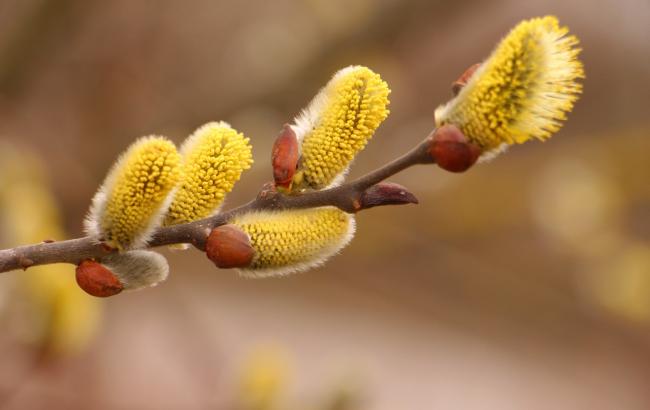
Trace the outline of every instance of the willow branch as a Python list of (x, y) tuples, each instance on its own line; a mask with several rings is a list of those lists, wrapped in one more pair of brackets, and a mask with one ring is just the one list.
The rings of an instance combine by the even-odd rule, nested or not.
[[(159, 228), (154, 234), (148, 245), (150, 248), (174, 244), (189, 243), (200, 249), (204, 249), (207, 237), (213, 228), (228, 223), (234, 216), (252, 211), (314, 208), (325, 206), (334, 206), (348, 213), (353, 213), (379, 204), (370, 201), (364, 202), (373, 187), (388, 178), (416, 164), (424, 164), (433, 162), (427, 151), (431, 137), (427, 137), (424, 141), (402, 156), (357, 179), (336, 187), (319, 191), (308, 192), (297, 195), (286, 195), (276, 190), (271, 184), (265, 185), (255, 199), (241, 206), (208, 218), (189, 223)], [(99, 259), (117, 251), (96, 238), (84, 237), (61, 241), (48, 241), (41, 243), (0, 250), (0, 273), (18, 269), (26, 269), (33, 266), (57, 263), (78, 264), (85, 259)], [(410, 200), (383, 203), (389, 204), (417, 202), (414, 198)]]

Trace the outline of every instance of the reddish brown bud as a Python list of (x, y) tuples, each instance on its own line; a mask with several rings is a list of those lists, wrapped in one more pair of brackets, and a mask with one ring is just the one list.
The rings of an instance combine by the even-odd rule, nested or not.
[(470, 142), (460, 129), (453, 125), (448, 124), (440, 127), (434, 132), (429, 149), (429, 153), (438, 165), (445, 170), (452, 172), (464, 172), (476, 162), (481, 153), (481, 149), (477, 145)]
[(272, 151), (272, 159), (273, 175), (276, 186), (286, 188), (290, 187), (297, 165), (299, 158), (299, 144), (295, 133), (289, 125), (285, 124), (281, 132), (276, 139)]
[(404, 187), (398, 184), (389, 182), (381, 182), (369, 188), (362, 194), (361, 199), (358, 203), (354, 203), (357, 210), (371, 208), (376, 206), (408, 204), (410, 203), (417, 204), (418, 202), (416, 197)]
[(123, 290), (123, 285), (112, 272), (103, 265), (95, 261), (89, 260), (84, 260), (76, 267), (76, 281), (80, 288), (90, 295), (98, 297), (107, 297), (115, 295), (119, 293)]
[(229, 268), (246, 267), (250, 265), (254, 255), (254, 250), (251, 245), (248, 235), (235, 225), (227, 224), (218, 227), (212, 230), (207, 240), (206, 247), (206, 253), (208, 258), (219, 268)]
[(452, 83), (452, 91), (454, 96), (458, 95), (461, 90), (468, 82), (470, 78), (479, 67), (480, 67), (481, 63), (476, 63), (469, 67), (457, 80)]

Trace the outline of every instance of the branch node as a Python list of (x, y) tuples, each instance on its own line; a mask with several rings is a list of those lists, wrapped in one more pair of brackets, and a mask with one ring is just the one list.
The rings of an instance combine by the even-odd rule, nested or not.
[(25, 270), (30, 267), (33, 266), (35, 262), (33, 260), (23, 256), (20, 256), (19, 259), (19, 264), (22, 269)]

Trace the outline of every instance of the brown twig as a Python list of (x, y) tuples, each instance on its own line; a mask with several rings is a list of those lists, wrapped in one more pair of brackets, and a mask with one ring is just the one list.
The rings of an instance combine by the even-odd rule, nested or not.
[[(234, 216), (252, 211), (314, 208), (324, 206), (334, 206), (348, 213), (354, 213), (360, 210), (379, 205), (372, 197), (376, 190), (368, 190), (384, 180), (414, 165), (434, 162), (428, 151), (431, 135), (412, 150), (389, 163), (357, 179), (336, 187), (319, 191), (308, 192), (297, 195), (286, 195), (276, 190), (272, 184), (265, 185), (255, 199), (241, 206), (208, 218), (189, 223), (158, 228), (148, 245), (152, 247), (183, 243), (189, 243), (200, 249), (204, 249), (206, 239), (213, 228), (228, 223)], [(84, 237), (56, 242), (46, 241), (42, 243), (17, 247), (0, 251), (0, 273), (18, 269), (26, 269), (33, 266), (56, 263), (66, 263), (77, 264), (86, 259), (99, 259), (115, 251), (96, 238)], [(400, 193), (405, 197), (401, 200), (396, 199), (394, 195), (383, 204), (414, 203), (418, 201), (405, 190)]]

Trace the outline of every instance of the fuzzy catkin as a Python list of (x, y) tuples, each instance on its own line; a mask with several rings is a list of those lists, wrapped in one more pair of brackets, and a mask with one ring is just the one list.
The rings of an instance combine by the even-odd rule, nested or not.
[(169, 204), (173, 190), (180, 179), (180, 156), (172, 142), (163, 137), (152, 136), (139, 139), (133, 143), (114, 165), (93, 199), (93, 203), (85, 223), (86, 230), (89, 235), (104, 239), (108, 244), (120, 249), (131, 249), (145, 246), (153, 230), (158, 226)]
[(516, 143), (522, 143), (532, 138), (545, 140), (558, 131), (577, 99), (583, 87), (576, 81), (584, 76), (583, 64), (577, 58), (580, 51), (577, 37), (568, 34), (568, 29), (560, 26), (556, 17), (546, 16), (521, 22), (501, 41), (491, 55), (471, 77), (467, 84), (453, 100), (437, 108), (435, 115), (437, 126), (452, 124), (458, 126), (467, 137), (487, 152)]
[(297, 119), (293, 128), (301, 144), (301, 160), (293, 181), (293, 191), (308, 189), (320, 189), (336, 184), (347, 170), (354, 157), (364, 148), (378, 127), (389, 114), (388, 105), (389, 88), (379, 75), (368, 68), (360, 66), (350, 66), (339, 71), (319, 93)]
[(182, 155), (183, 169), (181, 182), (165, 218), (165, 225), (170, 225), (189, 222), (210, 216), (218, 210), (227, 194), (231, 191), (245, 169), (251, 168), (252, 160), (251, 147), (248, 139), (224, 122), (211, 122), (199, 128), (185, 141), (180, 150)]
[(355, 225), (353, 216), (333, 207), (312, 208), (314, 209), (254, 212), (234, 218), (231, 222), (247, 233), (255, 253), (251, 265), (242, 271), (244, 275), (253, 277), (274, 276), (300, 271), (319, 265), (348, 244), (354, 233)]

